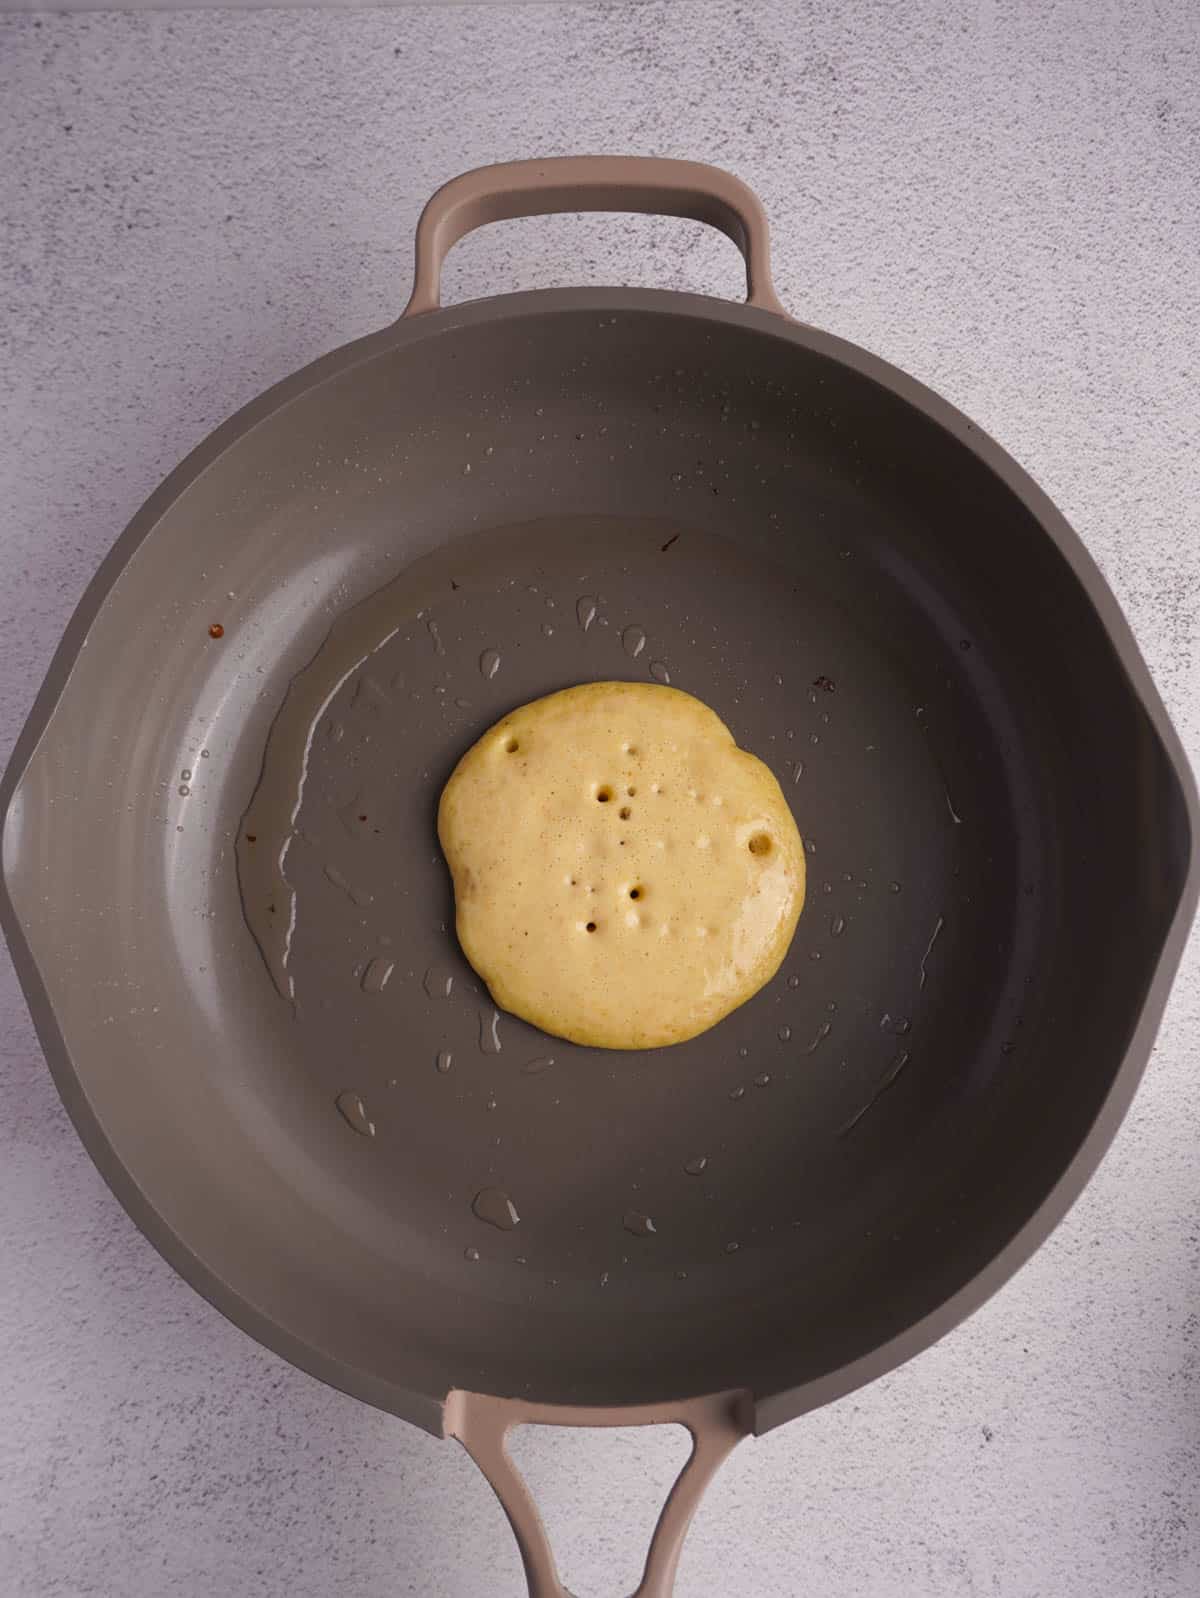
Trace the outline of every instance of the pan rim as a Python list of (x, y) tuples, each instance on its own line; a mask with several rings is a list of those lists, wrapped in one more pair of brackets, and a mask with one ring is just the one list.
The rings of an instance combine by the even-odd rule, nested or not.
[(83, 1145), (126, 1212), (177, 1273), (218, 1310), (262, 1344), (330, 1385), (436, 1433), (442, 1432), (442, 1399), (397, 1386), (301, 1340), (229, 1285), (163, 1219), (109, 1141), (89, 1103), (84, 1080), (61, 1034), (10, 887), (11, 828), (21, 785), (97, 617), (123, 572), (174, 501), (259, 424), (355, 366), (439, 335), (499, 320), (532, 318), (555, 312), (651, 312), (734, 326), (827, 356), (911, 404), (975, 455), (1028, 510), (1059, 551), (1096, 612), (1128, 683), (1163, 750), (1176, 782), (1189, 831), (1187, 871), (1123, 1060), (1095, 1119), (1060, 1177), (1030, 1217), (973, 1277), (921, 1319), (868, 1354), (799, 1386), (755, 1396), (755, 1430), (760, 1433), (854, 1390), (929, 1347), (977, 1309), (1029, 1259), (1071, 1207), (1107, 1151), (1140, 1083), (1200, 896), (1200, 862), (1195, 848), (1200, 802), (1184, 750), (1112, 591), (1078, 535), (1023, 468), (958, 408), (891, 363), (837, 336), (744, 304), (660, 289), (574, 288), (526, 291), (477, 300), (396, 323), (339, 347), (281, 380), (233, 414), (192, 450), (143, 504), (101, 562), (70, 619), (0, 781), (0, 923), (51, 1075)]

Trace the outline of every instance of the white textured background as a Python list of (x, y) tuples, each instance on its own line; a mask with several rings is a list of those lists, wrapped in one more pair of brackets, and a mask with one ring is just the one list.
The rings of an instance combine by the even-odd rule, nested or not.
[[(406, 296), (411, 232), (420, 203), (441, 180), (481, 161), (582, 150), (622, 150), (713, 159), (749, 178), (771, 211), (781, 295), (799, 315), (869, 346), (944, 392), (1009, 447), (1072, 519), (1117, 590), (1194, 761), (1200, 762), (1200, 9), (1194, 0), (868, 4), (646, 4), (0, 18), (0, 759), (5, 758), (70, 611), (103, 551), (166, 469), (232, 409), (303, 361), (396, 315)], [(1200, 960), (1187, 957), (1143, 1090), (1099, 1175), (1056, 1236), (993, 1302), (939, 1346), (866, 1391), (738, 1451), (704, 1505), (681, 1564), (681, 1598), (1196, 1598), (1200, 1581)], [(177, 1279), (130, 1225), (87, 1161), (54, 1094), (7, 960), (0, 954), (0, 1595), (4, 1598), (507, 1598), (520, 1592), (519, 1567), (497, 1507), (463, 1455), (298, 1374), (233, 1329)], [(646, 282), (736, 293), (740, 274), (732, 246), (688, 223), (594, 219), (509, 223), (462, 245), (448, 275), (451, 294), (580, 281)], [(619, 1598), (631, 1589), (651, 1508), (679, 1451), (672, 1437), (554, 1435), (527, 1443), (569, 1579), (582, 1598)]]

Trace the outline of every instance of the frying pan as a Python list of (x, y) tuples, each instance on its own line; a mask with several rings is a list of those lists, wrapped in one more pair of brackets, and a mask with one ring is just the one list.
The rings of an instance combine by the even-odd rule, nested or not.
[[(1005, 452), (944, 401), (874, 356), (787, 317), (773, 293), (762, 208), (728, 173), (677, 161), (580, 157), (483, 169), (448, 183), (420, 218), (414, 294), (402, 319), (291, 376), (224, 425), (163, 483), (113, 549), (70, 625), (0, 789), (5, 929), (57, 1085), (92, 1156), (133, 1218), (186, 1279), (250, 1334), (324, 1380), (471, 1450), (515, 1528), (533, 1598), (564, 1594), (537, 1513), (504, 1448), (511, 1425), (683, 1423), (695, 1448), (664, 1508), (638, 1594), (665, 1598), (697, 1496), (730, 1447), (868, 1381), (930, 1344), (998, 1287), (1061, 1218), (1106, 1149), (1143, 1069), (1197, 897), (1194, 788), (1177, 740), (1109, 590), (1061, 516)], [(451, 892), (432, 826), (439, 789), (463, 750), (505, 710), (573, 682), (667, 679), (704, 699), (779, 776), (807, 843), (810, 893), (791, 952), (773, 983), (705, 1036), (671, 1049), (626, 1055), (566, 1046), (495, 1010), (453, 942)], [(577, 210), (656, 211), (708, 221), (737, 241), (747, 261), (748, 303), (630, 288), (533, 292), (439, 309), (439, 267), (456, 238), (490, 219)]]

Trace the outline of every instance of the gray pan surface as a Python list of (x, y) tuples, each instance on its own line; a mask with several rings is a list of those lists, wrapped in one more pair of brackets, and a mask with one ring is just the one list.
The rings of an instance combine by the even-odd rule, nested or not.
[[(1093, 565), (1053, 508), (1003, 452), (936, 396), (861, 350), (757, 308), (647, 290), (526, 293), (419, 316), (330, 355), (255, 402), (197, 451), (141, 511), (87, 594), (3, 783), (4, 920), (57, 1083), (91, 1152), (133, 1216), (190, 1281), (255, 1336), (330, 1382), (436, 1431), (449, 1388), (600, 1407), (748, 1388), (761, 1431), (880, 1372), (949, 1328), (1028, 1256), (1084, 1183), (1136, 1086), (1193, 907), (1190, 775), (1128, 632)], [(463, 750), (498, 716), (538, 694), (606, 677), (669, 681), (707, 701), (781, 780), (809, 849), (809, 896), (790, 955), (773, 983), (704, 1037), (668, 1050), (620, 1055), (566, 1045), (496, 1012), (454, 943), (451, 889), (433, 829), (439, 789)], [(504, 1231), (472, 1211), (481, 1188), (511, 1196), (520, 1222)]]

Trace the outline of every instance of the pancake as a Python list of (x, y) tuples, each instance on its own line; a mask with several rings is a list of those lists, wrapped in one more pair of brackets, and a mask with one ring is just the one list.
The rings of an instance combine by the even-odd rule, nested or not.
[(496, 723), (463, 757), (443, 790), (438, 813), (438, 835), (455, 884), (457, 934), (465, 954), (500, 1006), (549, 1033), (582, 1044), (617, 1049), (648, 1049), (681, 1042), (708, 1029), (755, 994), (777, 972), (791, 941), (804, 899), (805, 867), (801, 838), (779, 783), (760, 759), (738, 747), (731, 732), (711, 709), (685, 692), (655, 684), (608, 682), (577, 686), (527, 704)]

